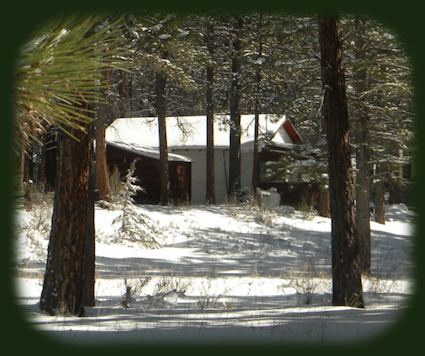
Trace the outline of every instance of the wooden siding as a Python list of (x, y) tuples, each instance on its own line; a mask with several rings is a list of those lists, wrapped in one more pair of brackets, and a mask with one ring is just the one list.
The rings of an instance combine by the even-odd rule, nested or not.
[[(107, 144), (106, 149), (107, 162), (110, 172), (116, 165), (122, 178), (124, 178), (132, 161), (137, 160), (135, 173), (140, 185), (145, 191), (139, 192), (135, 198), (136, 202), (141, 203), (148, 203), (155, 204), (159, 203), (160, 197), (160, 183), (159, 179), (160, 173), (160, 169), (159, 160), (134, 153), (112, 145)], [(171, 200), (173, 204), (189, 204), (191, 200), (191, 162), (169, 161)]]

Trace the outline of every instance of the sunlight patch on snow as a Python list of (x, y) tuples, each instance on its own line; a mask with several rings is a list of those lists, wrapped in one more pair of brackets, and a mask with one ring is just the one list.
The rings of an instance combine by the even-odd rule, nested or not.
[(119, 245), (113, 245), (99, 244), (96, 246), (97, 254), (100, 256), (115, 259), (138, 258), (145, 258), (162, 260), (166, 260), (172, 262), (178, 262), (182, 259), (186, 257), (196, 255), (195, 249), (189, 248), (178, 248), (166, 247), (159, 249), (147, 249), (142, 247), (138, 248), (134, 246), (130, 247)]
[[(364, 310), (331, 306), (332, 283), (330, 276), (331, 253), (330, 220), (309, 212), (300, 212), (288, 207), (262, 212), (268, 218), (261, 222), (252, 210), (239, 206), (212, 206), (170, 207), (139, 205), (135, 210), (150, 217), (158, 230), (156, 236), (162, 247), (150, 249), (135, 241), (117, 239), (116, 226), (112, 222), (121, 212), (96, 207), (96, 306), (88, 309), (86, 318), (46, 316), (38, 311), (38, 303), (42, 288), (42, 272), (45, 261), (38, 250), (47, 248), (47, 237), (35, 231), (21, 230), (17, 237), (17, 276), (15, 282), (17, 300), (34, 323), (43, 330), (56, 332), (63, 337), (78, 340), (95, 336), (99, 342), (128, 335), (138, 340), (167, 340), (171, 337), (195, 340), (204, 337), (218, 340), (244, 337), (248, 340), (265, 338), (300, 340), (310, 339), (323, 340), (367, 336), (391, 322), (412, 290), (412, 283), (409, 279), (412, 224), (410, 212), (404, 206), (394, 206), (389, 209), (388, 219), (385, 226), (372, 222), (372, 274), (363, 278), (366, 306)], [(17, 223), (23, 228), (31, 222), (30, 214), (19, 209)], [(131, 286), (134, 294), (128, 308), (121, 305), (127, 286)]]

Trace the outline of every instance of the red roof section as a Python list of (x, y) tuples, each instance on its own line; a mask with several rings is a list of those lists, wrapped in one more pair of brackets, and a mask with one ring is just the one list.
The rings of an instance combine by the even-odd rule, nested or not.
[(283, 126), (286, 131), (294, 144), (301, 144), (302, 142), (302, 140), (300, 136), (293, 125), (292, 124), (289, 119), (286, 119), (284, 123), (283, 122)]

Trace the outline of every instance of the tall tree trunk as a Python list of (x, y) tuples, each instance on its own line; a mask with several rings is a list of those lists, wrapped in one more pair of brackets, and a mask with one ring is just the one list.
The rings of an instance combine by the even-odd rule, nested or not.
[(160, 203), (167, 206), (170, 202), (170, 180), (169, 175), (168, 152), (166, 125), (166, 109), (165, 94), (166, 78), (164, 73), (158, 70), (155, 75), (156, 91), (156, 110), (158, 118), (159, 139), (160, 149), (160, 181), (161, 185), (160, 196)]
[[(370, 143), (369, 126), (369, 119), (362, 94), (367, 91), (368, 85), (368, 78), (367, 67), (363, 66), (358, 70), (354, 72), (354, 77), (353, 86), (357, 95), (356, 108), (357, 117), (356, 124), (356, 141), (357, 145), (356, 154), (356, 184), (355, 189), (356, 199), (355, 222), (355, 233), (359, 243), (360, 252), (359, 263), (361, 271), (365, 273), (370, 273), (371, 265), (371, 243), (370, 220), (370, 184), (369, 147)], [(355, 29), (359, 32), (364, 30), (365, 23), (364, 20), (357, 16), (355, 20)], [(361, 36), (356, 44), (360, 51), (364, 48), (365, 41)]]
[(107, 93), (109, 89), (110, 79), (110, 70), (108, 70), (103, 72), (103, 78), (105, 83), (105, 87), (102, 93), (102, 98), (104, 102), (100, 102), (98, 106), (97, 118), (94, 124), (95, 126), (96, 152), (96, 170), (97, 192), (97, 199), (102, 200), (108, 199), (110, 192), (110, 188), (108, 176), (108, 171), (106, 159), (105, 129), (107, 117), (108, 104), (107, 103)]
[[(254, 113), (254, 131), (253, 154), (252, 182), (252, 194), (256, 195), (256, 190), (258, 186), (259, 174), (259, 154), (258, 156), (259, 146), (258, 140), (259, 136), (259, 123), (260, 97), (261, 75), (261, 67), (256, 68), (255, 83), (255, 90)], [(260, 16), (260, 22), (258, 28), (258, 55), (260, 59), (262, 56), (263, 47), (261, 31), (262, 25), (262, 19)]]
[(356, 190), (355, 230), (356, 236), (359, 242), (360, 254), (359, 264), (362, 272), (370, 273), (371, 265), (371, 242), (370, 219), (370, 182), (369, 180), (370, 168), (368, 163), (369, 157), (368, 147), (369, 143), (368, 120), (366, 116), (362, 115), (360, 118), (357, 143), (358, 147), (356, 151), (357, 172), (356, 177)]
[[(215, 183), (215, 171), (214, 148), (214, 113), (213, 96), (214, 74), (214, 65), (208, 62), (206, 69), (206, 105), (207, 127), (207, 148), (206, 157), (207, 161), (206, 168), (207, 185), (206, 190), (206, 201), (211, 204), (216, 204)], [(214, 42), (213, 27), (210, 23), (207, 28), (207, 35), (205, 41), (211, 57), (212, 58), (214, 54)]]
[(256, 190), (258, 186), (259, 182), (259, 149), (258, 144), (259, 130), (259, 108), (258, 110), (259, 103), (257, 98), (254, 103), (254, 131), (253, 154), (252, 178), (251, 188), (253, 196), (256, 196)]
[(354, 232), (354, 198), (350, 148), (347, 105), (345, 87), (345, 77), (342, 65), (342, 44), (339, 31), (339, 22), (335, 17), (327, 16), (320, 19), (319, 28), (319, 39), (321, 55), (321, 72), (323, 86), (325, 90), (324, 97), (323, 113), (326, 121), (327, 129), (329, 185), (330, 191), (330, 207), (332, 226), (332, 257), (333, 305), (343, 305), (357, 307), (364, 307), (361, 273), (358, 265), (359, 253), (359, 247)]
[(237, 16), (234, 32), (234, 38), (232, 44), (232, 49), (231, 70), (232, 74), (230, 94), (230, 137), (229, 160), (229, 179), (228, 196), (230, 201), (234, 200), (240, 190), (241, 180), (241, 130), (240, 121), (241, 117), (240, 112), (240, 98), (241, 84), (239, 79), (241, 67), (240, 69), (241, 46), (240, 33), (242, 26), (242, 18)]
[(47, 192), (46, 173), (46, 137), (47, 137), (46, 133), (42, 133), (44, 134), (41, 134), (40, 139), (41, 143), (39, 152), (40, 154), (39, 160), (38, 177), (38, 185), (39, 189), (43, 192)]
[(40, 309), (52, 315), (73, 315), (82, 316), (84, 312), (83, 302), (84, 268), (84, 252), (86, 245), (88, 201), (89, 153), (89, 136), (83, 132), (74, 130), (73, 134), (78, 138), (79, 142), (62, 133), (58, 134), (58, 156), (55, 189), (54, 205), (43, 288), (40, 301)]
[(375, 221), (381, 224), (385, 224), (385, 181), (383, 175), (384, 168), (378, 163), (375, 173), (377, 176), (374, 186), (374, 194), (375, 216)]
[[(403, 186), (402, 182), (403, 176), (403, 167), (402, 163), (398, 162), (392, 162), (391, 167), (392, 175), (391, 173), (392, 178), (388, 182), (389, 204), (396, 204), (405, 203), (405, 199), (403, 197)], [(398, 145), (393, 145), (389, 150), (391, 154), (395, 157), (397, 157), (400, 162), (403, 158), (403, 152)]]

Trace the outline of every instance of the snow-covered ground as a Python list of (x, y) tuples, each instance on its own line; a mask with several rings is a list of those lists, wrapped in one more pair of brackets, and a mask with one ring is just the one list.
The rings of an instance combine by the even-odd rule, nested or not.
[[(41, 313), (38, 308), (46, 257), (49, 231), (51, 204), (34, 206), (31, 213), (18, 209), (16, 220), (16, 297), (34, 327), (62, 339), (96, 343), (115, 342), (243, 342), (286, 341), (293, 342), (362, 340), (383, 332), (397, 321), (398, 316), (408, 304), (408, 297), (413, 287), (410, 279), (411, 257), (412, 213), (403, 205), (387, 206), (387, 223), (383, 225), (372, 222), (372, 275), (363, 277), (366, 308), (333, 307), (331, 303), (330, 252), (330, 220), (311, 212), (301, 212), (285, 205), (273, 211), (265, 211), (249, 205), (235, 206), (228, 205), (208, 206), (170, 207), (143, 205), (136, 208), (137, 213), (148, 217), (155, 227), (155, 236), (161, 248), (148, 248), (136, 239), (123, 239), (119, 237), (119, 223), (113, 220), (121, 214), (119, 210), (96, 207), (96, 307), (86, 308), (86, 317), (54, 317)], [(126, 294), (126, 286), (131, 287), (131, 294)]]

